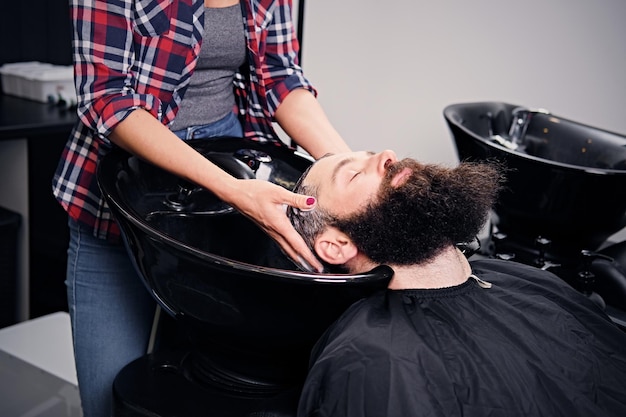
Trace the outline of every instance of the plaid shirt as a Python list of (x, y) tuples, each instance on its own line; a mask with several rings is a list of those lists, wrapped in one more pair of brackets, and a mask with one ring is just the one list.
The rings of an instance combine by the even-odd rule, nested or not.
[[(74, 28), (73, 50), (79, 121), (73, 130), (64, 150), (53, 180), (53, 194), (72, 218), (93, 228), (95, 236), (115, 241), (119, 239), (119, 231), (97, 185), (96, 170), (98, 159), (112, 148), (107, 135), (135, 108), (144, 108), (168, 126), (174, 119), (196, 63), (202, 40), (204, 16), (203, 0), (71, 0), (71, 11)], [(236, 75), (234, 83), (237, 105), (245, 136), (260, 140), (278, 140), (272, 125), (274, 111), (291, 90), (302, 87), (316, 93), (303, 75), (297, 61), (298, 44), (291, 18), (291, 0), (243, 0), (242, 16), (247, 42), (247, 61)]]

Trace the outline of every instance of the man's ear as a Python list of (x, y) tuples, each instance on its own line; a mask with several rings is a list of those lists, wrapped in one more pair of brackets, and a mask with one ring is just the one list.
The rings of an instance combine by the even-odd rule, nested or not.
[(346, 263), (358, 254), (358, 250), (350, 238), (344, 233), (333, 227), (328, 227), (315, 239), (314, 248), (318, 256), (324, 261), (333, 265), (341, 265)]

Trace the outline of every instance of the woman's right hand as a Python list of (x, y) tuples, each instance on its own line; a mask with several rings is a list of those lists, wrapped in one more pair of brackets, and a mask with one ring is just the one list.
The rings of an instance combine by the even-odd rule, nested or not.
[(312, 210), (315, 205), (315, 199), (305, 195), (293, 193), (282, 187), (268, 181), (252, 179), (237, 179), (236, 190), (226, 201), (252, 220), (277, 242), (286, 254), (305, 270), (321, 272), (322, 266), (301, 237), (292, 226), (286, 214), (286, 207), (290, 206), (302, 210)]
[(278, 185), (264, 180), (248, 179), (237, 179), (217, 166), (173, 134), (150, 114), (142, 109), (137, 109), (116, 127), (109, 137), (116, 144), (126, 150), (180, 177), (193, 182), (213, 192), (221, 199), (234, 207), (257, 224), (279, 244), (283, 251), (299, 265), (308, 270), (322, 271), (322, 265), (290, 223), (286, 214), (286, 207), (290, 206), (303, 210), (311, 210), (316, 203), (306, 204), (311, 197), (293, 193)]

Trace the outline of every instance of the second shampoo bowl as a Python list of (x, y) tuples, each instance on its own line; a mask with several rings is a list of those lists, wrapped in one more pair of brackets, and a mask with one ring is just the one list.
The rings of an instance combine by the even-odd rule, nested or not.
[(626, 226), (626, 137), (621, 135), (562, 118), (544, 111), (533, 111), (516, 105), (499, 102), (475, 102), (450, 105), (444, 109), (444, 116), (453, 136), (459, 158), (463, 160), (500, 159), (510, 168), (507, 183), (496, 209), (500, 221), (499, 228), (507, 234), (532, 241), (540, 235), (549, 239), (566, 252), (577, 253), (582, 249), (595, 250), (610, 236)]

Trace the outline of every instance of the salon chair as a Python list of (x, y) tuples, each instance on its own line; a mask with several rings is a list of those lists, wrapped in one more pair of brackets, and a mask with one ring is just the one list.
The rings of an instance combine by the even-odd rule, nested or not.
[(489, 230), (482, 244), (483, 255), (514, 260), (550, 270), (593, 299), (620, 325), (626, 326), (626, 242), (616, 242), (609, 238), (626, 227), (626, 136), (583, 124), (552, 114), (548, 111), (502, 102), (472, 102), (448, 105), (442, 112), (449, 128), (460, 160), (500, 160), (507, 168), (507, 182), (494, 211)]
[[(118, 224), (128, 251), (141, 278), (175, 331), (161, 332), (169, 337), (173, 334), (185, 340), (156, 344), (154, 350), (126, 366), (118, 375), (114, 384), (114, 417), (141, 416), (162, 417), (169, 416), (294, 416), (299, 390), (307, 370), (310, 350), (324, 330), (352, 303), (386, 287), (394, 272), (385, 265), (363, 274), (320, 274), (301, 271), (286, 257), (274, 242), (251, 221), (208, 191), (181, 179), (120, 150), (114, 150), (103, 158), (98, 168), (99, 184)], [(209, 141), (187, 142), (208, 159), (238, 178), (258, 178), (292, 189), (300, 175), (312, 162), (310, 158), (285, 145), (234, 138), (221, 138)]]

